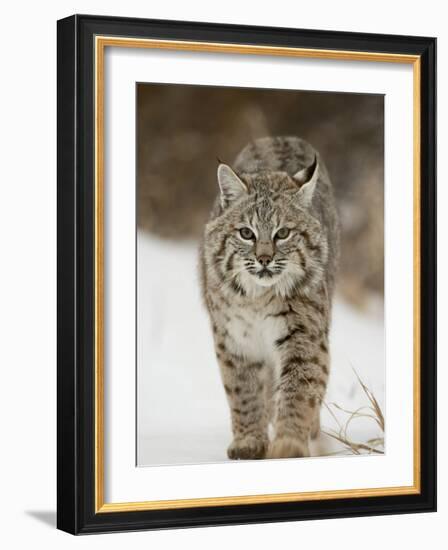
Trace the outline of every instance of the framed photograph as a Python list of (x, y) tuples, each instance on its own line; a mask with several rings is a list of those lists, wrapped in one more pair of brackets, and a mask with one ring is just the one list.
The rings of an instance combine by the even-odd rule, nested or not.
[(72, 534), (435, 511), (436, 505), (436, 416), (435, 73), (436, 39), (77, 15), (58, 21), (58, 527)]

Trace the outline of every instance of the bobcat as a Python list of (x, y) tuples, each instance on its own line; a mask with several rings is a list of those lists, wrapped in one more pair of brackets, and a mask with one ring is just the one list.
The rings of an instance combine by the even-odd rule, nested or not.
[(329, 331), (332, 299), (339, 256), (339, 222), (331, 183), (326, 169), (317, 151), (304, 140), (297, 137), (265, 137), (248, 144), (237, 157), (233, 167), (220, 162), (217, 173), (220, 192), (205, 228), (201, 250), (201, 283), (206, 306), (210, 316), (217, 359), (230, 408), (233, 438), (227, 452), (230, 459), (284, 458), (309, 456), (309, 439), (318, 435), (320, 428), (320, 407), (325, 394), (330, 367), (329, 348)]

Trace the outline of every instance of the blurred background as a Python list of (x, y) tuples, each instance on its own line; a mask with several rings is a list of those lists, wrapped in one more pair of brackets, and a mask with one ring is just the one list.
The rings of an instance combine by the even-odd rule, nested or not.
[[(208, 319), (200, 297), (198, 277), (198, 241), (218, 190), (216, 176), (217, 158), (231, 164), (238, 153), (250, 140), (263, 136), (296, 135), (309, 141), (320, 153), (329, 171), (334, 187), (342, 225), (341, 257), (331, 334), (332, 365), (326, 406), (322, 411), (322, 423), (326, 432), (313, 447), (313, 455), (353, 454), (357, 443), (375, 442), (381, 450), (385, 434), (368, 415), (371, 404), (356, 375), (362, 380), (373, 393), (380, 408), (384, 409), (384, 329), (383, 316), (384, 196), (383, 173), (384, 151), (384, 97), (377, 95), (140, 83), (137, 87), (137, 323), (137, 424), (138, 428), (137, 461), (138, 465), (193, 463), (226, 460), (226, 449), (231, 439), (228, 409), (214, 353)], [(348, 439), (344, 444), (335, 437), (342, 429)], [(345, 422), (349, 417), (351, 426), (345, 431)], [(361, 416), (351, 415), (361, 409)]]
[(217, 191), (216, 175), (217, 157), (231, 164), (239, 151), (251, 140), (263, 136), (296, 135), (307, 140), (320, 152), (329, 171), (336, 193), (342, 224), (342, 255), (339, 289), (356, 306), (365, 305), (371, 293), (383, 296), (383, 200), (384, 196), (383, 175), (384, 129), (383, 96), (359, 94), (174, 85), (140, 84), (137, 91), (138, 105), (138, 226), (144, 230), (166, 238), (180, 239), (197, 238), (201, 233)]

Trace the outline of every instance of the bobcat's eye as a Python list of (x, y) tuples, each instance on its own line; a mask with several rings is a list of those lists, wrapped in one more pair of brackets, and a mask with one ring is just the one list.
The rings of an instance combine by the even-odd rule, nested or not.
[(242, 227), (239, 231), (241, 236), (244, 240), (250, 240), (254, 239), (255, 236), (253, 232), (250, 228), (246, 227)]
[(279, 229), (276, 234), (275, 237), (279, 239), (285, 239), (289, 236), (290, 232), (289, 228), (285, 227), (283, 227)]

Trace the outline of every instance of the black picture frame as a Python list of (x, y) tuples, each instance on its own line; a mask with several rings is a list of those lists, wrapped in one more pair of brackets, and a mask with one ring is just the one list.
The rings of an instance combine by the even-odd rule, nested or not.
[[(58, 265), (58, 355), (57, 412), (58, 457), (57, 527), (72, 534), (217, 525), (425, 512), (436, 511), (436, 171), (436, 38), (261, 27), (77, 15), (58, 21), (58, 87), (57, 91), (58, 139)], [(94, 288), (95, 174), (94, 119), (94, 40), (97, 35), (238, 44), (415, 55), (420, 57), (421, 82), (420, 139), (421, 148), (420, 201), (421, 233), (420, 277), (421, 283), (420, 342), (421, 380), (420, 452), (421, 464), (420, 494), (416, 494), (240, 505), (96, 513), (95, 508), (95, 445), (94, 422), (95, 407), (94, 374)]]

